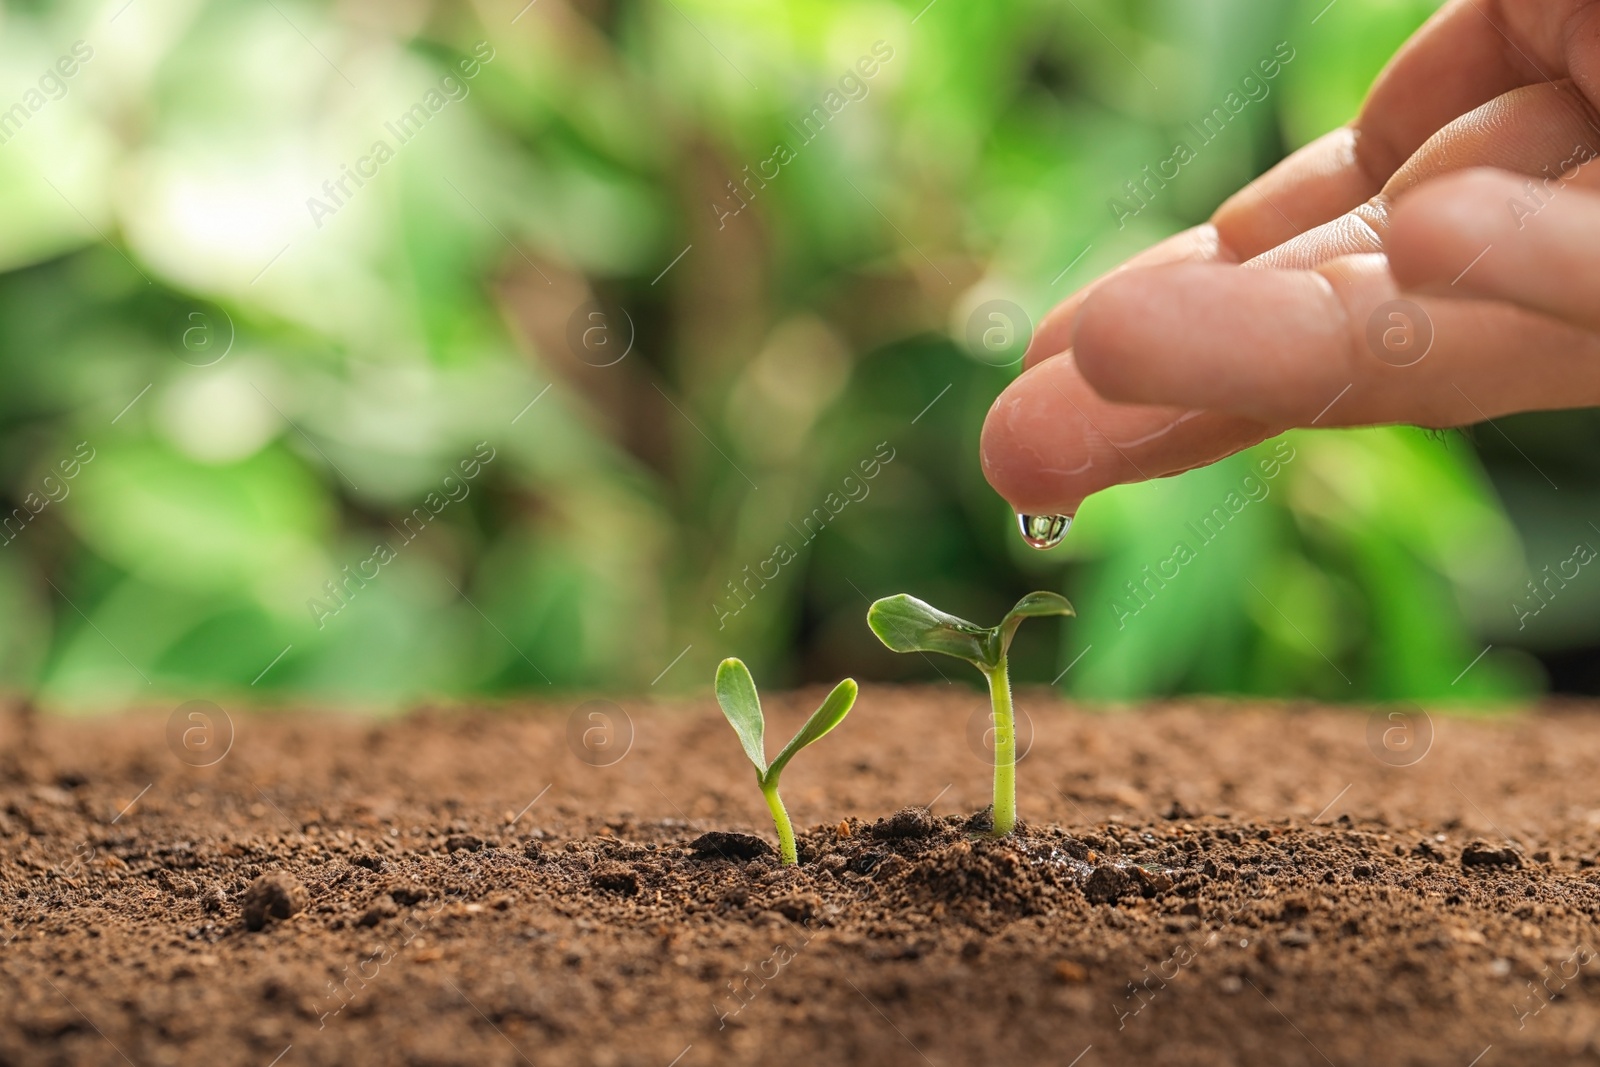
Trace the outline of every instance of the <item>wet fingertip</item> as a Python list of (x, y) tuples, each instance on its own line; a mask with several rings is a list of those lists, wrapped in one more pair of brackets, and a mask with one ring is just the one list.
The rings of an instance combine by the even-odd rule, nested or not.
[(981, 467), (991, 486), (1004, 498), (1011, 500), (1018, 465), (1018, 436), (1016, 428), (1019, 404), (1024, 401), (1027, 387), (1023, 383), (1027, 377), (1026, 373), (1006, 387), (990, 406), (980, 433), (979, 447)]
[(1061, 421), (1058, 392), (1045, 381), (1051, 370), (1027, 372), (1011, 383), (992, 404), (979, 437), (980, 465), (990, 486), (1018, 512), (1037, 513), (1058, 511), (1081, 502), (1062, 491), (1058, 478), (1047, 471), (1047, 458), (1055, 444), (1052, 438)]

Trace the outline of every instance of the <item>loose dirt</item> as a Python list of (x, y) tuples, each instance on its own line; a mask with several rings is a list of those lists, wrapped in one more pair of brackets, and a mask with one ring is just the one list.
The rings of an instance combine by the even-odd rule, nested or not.
[[(771, 825), (733, 734), (712, 705), (629, 702), (422, 713), (387, 723), (310, 715), (8, 721), (0, 765), (0, 1064), (507, 1065), (907, 1064), (1456, 1065), (1600, 1063), (1600, 775), (1600, 716), (1574, 705), (1494, 721), (1214, 703), (1099, 714), (1023, 692), (1035, 739), (1018, 772), (1022, 832), (1003, 842), (984, 837), (989, 771), (981, 752), (983, 697), (973, 691), (868, 687), (845, 725), (788, 769), (784, 794), (801, 833), (801, 867), (777, 866)], [(821, 691), (769, 697), (769, 734), (786, 739), (822, 695)]]

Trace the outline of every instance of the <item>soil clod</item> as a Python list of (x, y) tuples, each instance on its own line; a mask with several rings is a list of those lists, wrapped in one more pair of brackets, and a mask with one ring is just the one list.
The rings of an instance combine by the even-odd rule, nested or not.
[(246, 928), (252, 931), (262, 930), (270, 920), (286, 920), (303, 911), (309, 903), (309, 893), (303, 884), (292, 875), (282, 871), (273, 871), (261, 875), (246, 891), (241, 902), (241, 915)]
[(376, 901), (365, 911), (357, 922), (358, 926), (367, 927), (376, 926), (385, 919), (393, 917), (398, 914), (398, 908), (391, 898), (381, 898)]
[(595, 888), (624, 896), (633, 896), (639, 892), (639, 879), (637, 873), (629, 867), (621, 863), (611, 862), (600, 865), (591, 873), (590, 881)]
[(424, 887), (408, 881), (391, 885), (387, 890), (388, 896), (397, 904), (403, 906), (412, 906), (424, 900), (429, 896), (429, 891)]
[(772, 901), (771, 910), (792, 922), (805, 924), (822, 912), (823, 901), (820, 895), (813, 893), (802, 893)]
[(989, 833), (994, 829), (992, 805), (972, 814), (966, 821), (964, 827), (968, 833)]
[(710, 831), (699, 836), (688, 845), (691, 850), (699, 859), (751, 860), (776, 854), (774, 849), (763, 839), (748, 834), (718, 831)]
[(1520, 852), (1513, 845), (1496, 846), (1481, 840), (1475, 840), (1462, 849), (1461, 864), (1464, 869), (1480, 867), (1521, 869), (1524, 865)]
[(1137, 891), (1134, 881), (1127, 872), (1118, 867), (1109, 864), (1097, 867), (1084, 883), (1083, 890), (1085, 896), (1091, 903), (1104, 904), (1113, 903), (1124, 897), (1135, 895)]
[(926, 838), (937, 832), (940, 824), (927, 809), (916, 807), (906, 807), (886, 819), (879, 819), (873, 825), (870, 832), (874, 837), (885, 840), (914, 839)]

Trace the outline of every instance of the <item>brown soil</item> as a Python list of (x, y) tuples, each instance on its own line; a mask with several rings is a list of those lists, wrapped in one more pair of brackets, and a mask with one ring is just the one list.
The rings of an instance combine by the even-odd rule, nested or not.
[[(1177, 706), (1103, 716), (1023, 693), (1038, 739), (1018, 770), (1024, 830), (1007, 842), (981, 837), (988, 769), (968, 744), (977, 693), (867, 687), (851, 720), (790, 768), (785, 795), (802, 833), (802, 866), (781, 870), (770, 853), (771, 827), (733, 735), (711, 705), (628, 704), (634, 741), (616, 763), (594, 767), (574, 756), (597, 706), (418, 715), (399, 722), (233, 716), (237, 732), (219, 762), (181, 752), (185, 720), (9, 722), (0, 769), (0, 1064), (582, 1064), (696, 1067), (712, 1063), (817, 1064), (1434, 1064), (1591, 1063), (1600, 1060), (1600, 867), (1600, 717), (1575, 707), (1491, 722), (1436, 717), (1427, 756), (1382, 749), (1386, 718), (1323, 710)], [(821, 694), (769, 698), (770, 735), (786, 739)]]

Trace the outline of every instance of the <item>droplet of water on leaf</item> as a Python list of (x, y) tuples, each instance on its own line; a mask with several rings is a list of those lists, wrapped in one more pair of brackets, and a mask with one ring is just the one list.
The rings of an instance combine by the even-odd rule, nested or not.
[(1019, 513), (1017, 517), (1023, 540), (1031, 547), (1040, 550), (1047, 550), (1055, 547), (1063, 540), (1072, 522), (1072, 517), (1065, 515), (1028, 515)]

